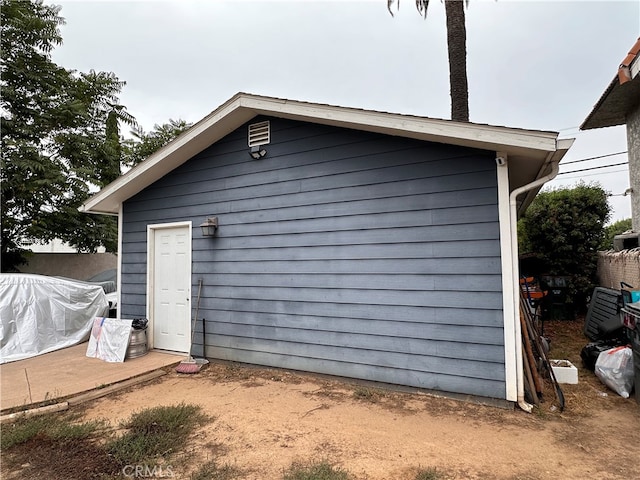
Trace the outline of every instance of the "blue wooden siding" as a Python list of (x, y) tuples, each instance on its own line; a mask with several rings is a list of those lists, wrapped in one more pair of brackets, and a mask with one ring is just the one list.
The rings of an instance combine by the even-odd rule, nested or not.
[[(209, 357), (367, 379), (452, 392), (499, 398), (505, 398), (502, 304), (496, 171), (494, 153), (271, 118), (272, 133), (267, 156), (256, 162), (248, 154), (246, 125), (237, 130), (125, 203), (123, 220), (122, 315), (128, 317), (144, 315), (146, 298), (146, 225), (187, 220), (193, 221), (193, 291), (200, 278), (204, 279), (199, 316), (206, 319), (206, 353)], [(203, 238), (197, 226), (209, 215), (218, 215), (220, 227), (216, 238)], [(201, 351), (202, 327), (197, 326), (195, 352)]]

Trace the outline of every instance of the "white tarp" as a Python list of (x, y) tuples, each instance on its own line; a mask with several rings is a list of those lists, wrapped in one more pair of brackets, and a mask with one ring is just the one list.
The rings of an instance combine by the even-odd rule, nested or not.
[(0, 364), (31, 357), (75, 345), (87, 340), (95, 317), (108, 315), (108, 302), (101, 286), (77, 282), (71, 280), (40, 275), (18, 274), (0, 274)]

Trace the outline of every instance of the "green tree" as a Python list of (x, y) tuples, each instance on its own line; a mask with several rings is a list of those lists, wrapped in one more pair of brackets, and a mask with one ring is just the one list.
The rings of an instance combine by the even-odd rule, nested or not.
[(159, 149), (190, 128), (193, 125), (181, 119), (176, 120), (170, 119), (169, 122), (161, 125), (156, 124), (150, 132), (145, 132), (139, 125), (130, 131), (134, 138), (126, 141), (124, 151), (123, 161), (127, 166), (132, 167), (143, 161)]
[(534, 254), (539, 264), (539, 270), (549, 275), (570, 276), (569, 288), (569, 297), (579, 309), (586, 305), (586, 299), (591, 293), (596, 283), (597, 253), (604, 237), (605, 231), (604, 226), (609, 217), (610, 211), (607, 192), (598, 185), (581, 183), (572, 188), (562, 188), (544, 191), (538, 194), (520, 221), (519, 230), (522, 234), (520, 245), (520, 254)]
[[(466, 35), (465, 16), (463, 0), (444, 0), (445, 10), (450, 84), (451, 106), (451, 120), (469, 122), (468, 90), (466, 48)], [(416, 7), (419, 13), (426, 19), (429, 0), (416, 0)], [(392, 7), (396, 0), (387, 0), (387, 5), (389, 12), (393, 16)]]
[(600, 250), (608, 250), (613, 249), (613, 240), (615, 236), (623, 233), (627, 231), (632, 230), (632, 219), (628, 218), (617, 221), (612, 224), (605, 227), (605, 233), (603, 241), (600, 246)]
[(98, 72), (78, 73), (55, 64), (51, 59), (51, 52), (62, 40), (59, 27), (64, 23), (59, 7), (45, 4), (41, 1), (0, 0), (1, 33), (0, 70), (2, 93), (1, 183), (2, 235), (2, 271), (11, 271), (24, 260), (21, 240), (49, 241), (57, 237), (84, 251), (93, 251), (103, 244), (110, 252), (116, 248), (117, 226), (114, 218), (80, 213), (77, 209), (93, 189), (104, 185), (120, 174), (120, 156), (118, 123), (122, 121), (135, 126), (134, 120), (118, 102), (118, 96), (124, 84), (112, 73)]

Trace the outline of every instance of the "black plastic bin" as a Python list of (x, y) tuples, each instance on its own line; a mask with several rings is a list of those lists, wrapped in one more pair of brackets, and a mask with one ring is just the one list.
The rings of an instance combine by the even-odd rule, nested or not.
[(547, 293), (542, 302), (542, 311), (543, 319), (560, 320), (571, 320), (575, 318), (575, 307), (573, 302), (569, 301), (569, 287), (571, 280), (571, 276), (549, 275), (543, 275), (539, 277), (541, 288)]
[(622, 295), (621, 291), (603, 287), (595, 287), (593, 292), (585, 320), (584, 333), (589, 339), (593, 341), (616, 338), (624, 338), (622, 319), (620, 315), (620, 309), (622, 305)]

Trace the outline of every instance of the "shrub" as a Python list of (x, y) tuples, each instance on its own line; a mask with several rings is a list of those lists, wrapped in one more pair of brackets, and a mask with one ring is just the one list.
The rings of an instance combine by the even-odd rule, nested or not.
[(568, 301), (580, 308), (586, 307), (586, 300), (596, 284), (597, 253), (605, 235), (604, 226), (609, 217), (610, 209), (607, 199), (607, 193), (598, 185), (581, 183), (572, 188), (562, 188), (540, 192), (534, 200), (520, 221), (519, 230), (523, 235), (520, 242), (521, 253), (534, 254), (540, 264), (538, 269), (548, 275), (570, 277), (568, 288)]

